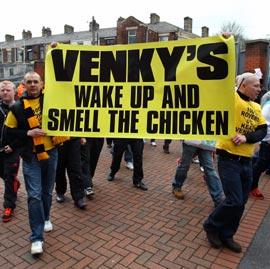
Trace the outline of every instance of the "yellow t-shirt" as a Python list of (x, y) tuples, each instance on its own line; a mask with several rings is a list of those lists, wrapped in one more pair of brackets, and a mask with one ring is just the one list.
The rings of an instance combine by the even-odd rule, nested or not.
[[(33, 111), (35, 115), (38, 119), (40, 126), (41, 126), (42, 115), (39, 103), (39, 98), (35, 98), (37, 99), (30, 99), (28, 100)], [(10, 111), (7, 116), (5, 123), (6, 126), (10, 128), (16, 128), (18, 127), (17, 120), (13, 113)], [(52, 141), (50, 136), (44, 136), (43, 139), (44, 146), (46, 151), (51, 149), (54, 148)]]
[[(260, 125), (267, 124), (262, 114), (260, 105), (252, 101), (246, 101), (241, 98), (237, 92), (235, 94), (235, 131), (240, 134), (245, 135), (249, 133), (254, 132), (256, 128)], [(253, 144), (245, 143), (237, 146), (229, 139), (220, 141), (217, 145), (217, 149), (222, 149), (230, 153), (237, 155), (248, 157), (252, 157), (254, 150), (255, 145)]]

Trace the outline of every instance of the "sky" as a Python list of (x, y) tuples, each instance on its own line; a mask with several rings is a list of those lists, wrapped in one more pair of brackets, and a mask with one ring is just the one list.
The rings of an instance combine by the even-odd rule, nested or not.
[(270, 39), (270, 30), (268, 21), (269, 11), (269, 0), (227, 0), (223, 1), (215, 0), (169, 0), (165, 1), (151, 0), (138, 0), (134, 1), (128, 0), (78, 0), (74, 1), (68, 0), (63, 1), (51, 0), (40, 1), (34, 0), (29, 0), (25, 1), (19, 0), (8, 1), (4, 0), (1, 5), (0, 24), (0, 42), (5, 41), (5, 34), (9, 34), (14, 35), (16, 40), (22, 39), (22, 30), (30, 30), (33, 37), (41, 36), (41, 31), (43, 26), (51, 28), (53, 34), (59, 34), (63, 33), (65, 24), (72, 25), (75, 31), (85, 31), (89, 29), (89, 23), (93, 15), (101, 28), (116, 27), (117, 20), (120, 16), (124, 18), (132, 16), (145, 23), (150, 23), (150, 13), (157, 13), (160, 17), (160, 21), (166, 21), (179, 27), (184, 28), (184, 17), (188, 16), (193, 19), (193, 33), (201, 35), (201, 27), (205, 26), (209, 27), (209, 34), (212, 35), (220, 32), (222, 25), (231, 22), (235, 22), (242, 27), (244, 36), (248, 39), (257, 39), (262, 38)]

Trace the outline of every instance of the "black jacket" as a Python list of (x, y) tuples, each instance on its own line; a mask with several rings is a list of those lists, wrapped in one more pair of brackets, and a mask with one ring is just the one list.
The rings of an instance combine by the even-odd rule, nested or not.
[[(31, 137), (27, 136), (27, 133), (30, 128), (24, 108), (23, 101), (24, 98), (28, 98), (26, 94), (25, 94), (13, 105), (10, 108), (10, 110), (16, 118), (18, 124), (17, 128), (12, 128), (6, 127), (5, 130), (5, 136), (10, 138), (13, 142), (13, 146), (20, 149), (20, 153), (21, 157), (25, 160), (31, 160), (32, 156), (33, 148), (33, 141)], [(41, 109), (42, 111), (43, 103), (43, 93), (39, 98)]]

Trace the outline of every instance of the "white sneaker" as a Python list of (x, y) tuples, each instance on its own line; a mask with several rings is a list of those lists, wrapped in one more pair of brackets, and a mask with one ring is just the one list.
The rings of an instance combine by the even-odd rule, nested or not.
[(94, 195), (94, 191), (93, 191), (92, 187), (89, 187), (85, 189), (85, 194), (86, 196), (90, 196)]
[(157, 146), (156, 142), (154, 140), (153, 142), (152, 140), (151, 145), (155, 147), (156, 146)]
[(201, 166), (200, 165), (200, 169), (203, 173), (204, 172), (204, 168)]
[(43, 253), (43, 242), (41, 241), (36, 241), (32, 243), (31, 246), (31, 254), (34, 255)]
[(46, 220), (48, 221), (45, 221), (44, 226), (44, 232), (49, 232), (53, 230), (53, 226), (51, 221), (50, 220)]
[(125, 166), (130, 170), (133, 170), (134, 168), (133, 163), (131, 162), (126, 162)]
[(192, 161), (194, 164), (199, 164), (199, 160), (197, 156), (193, 158)]

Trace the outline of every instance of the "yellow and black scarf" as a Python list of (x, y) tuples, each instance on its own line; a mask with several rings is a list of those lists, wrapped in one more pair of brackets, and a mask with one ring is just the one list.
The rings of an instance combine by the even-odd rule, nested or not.
[[(27, 118), (28, 123), (31, 130), (35, 128), (40, 128), (40, 124), (38, 119), (34, 113), (29, 101), (27, 99), (23, 99), (24, 108), (25, 114)], [(42, 136), (38, 137), (32, 137), (34, 145), (38, 160), (45, 160), (49, 158), (49, 156), (45, 149), (43, 138)]]

